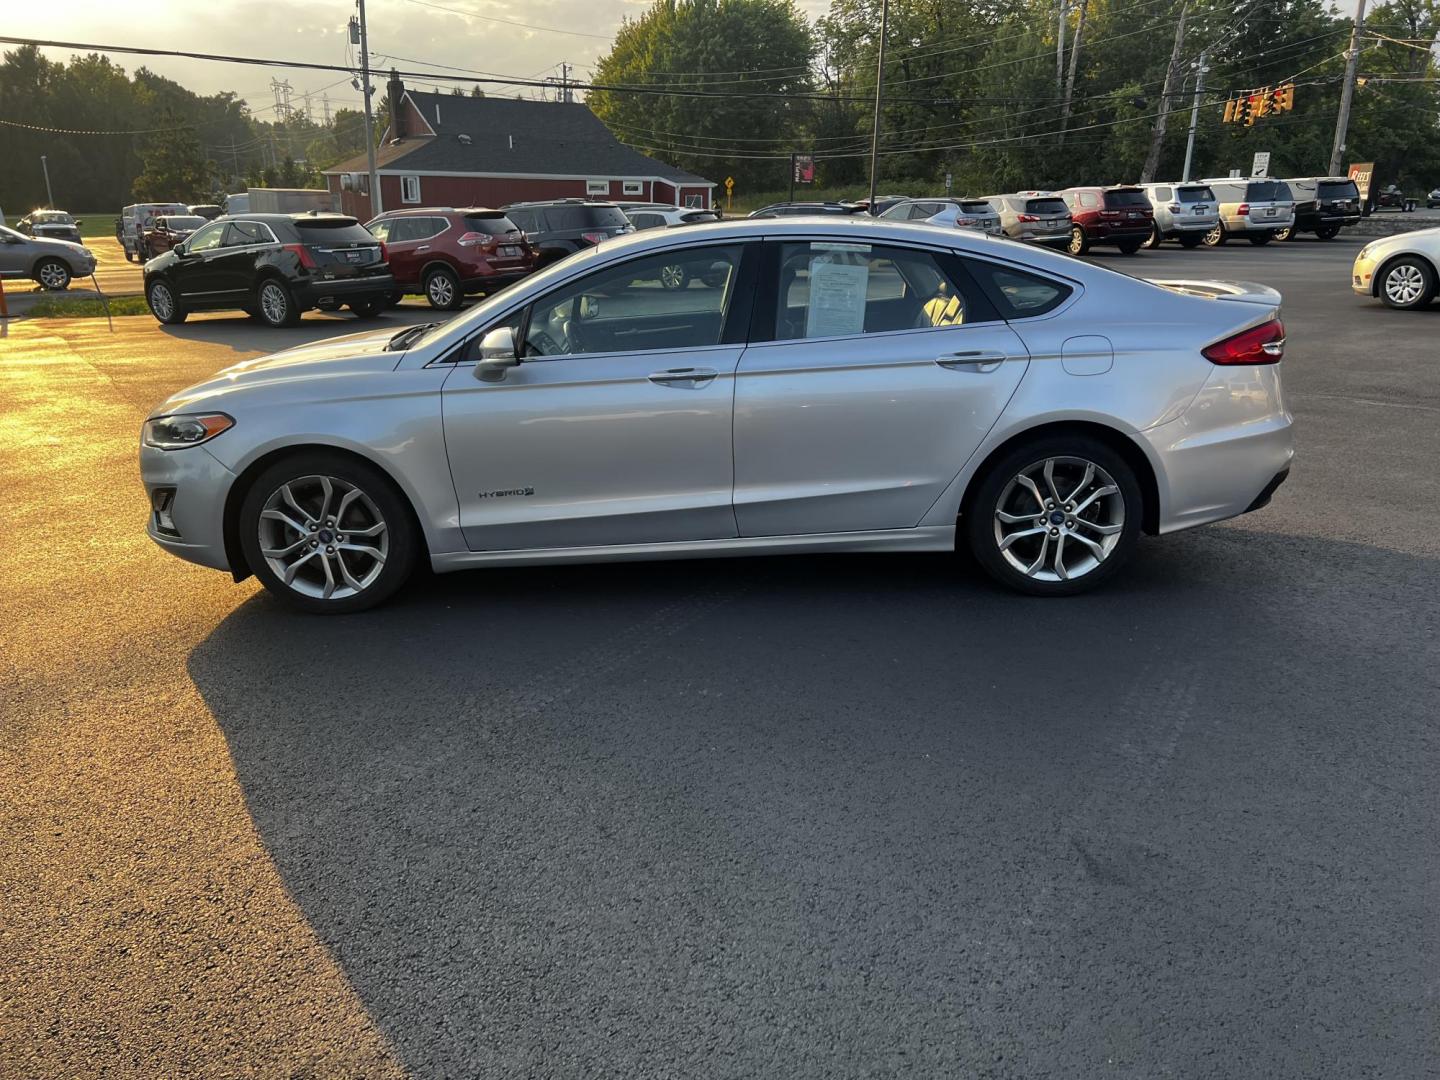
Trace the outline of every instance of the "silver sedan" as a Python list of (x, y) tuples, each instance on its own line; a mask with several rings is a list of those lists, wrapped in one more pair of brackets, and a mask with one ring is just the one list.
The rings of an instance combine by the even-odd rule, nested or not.
[(0, 226), (0, 276), (7, 278), (31, 278), (48, 290), (66, 290), (74, 277), (87, 277), (95, 270), (96, 260), (92, 252), (81, 244), (63, 240), (27, 236), (13, 229)]
[[(735, 221), (619, 237), (573, 255), (443, 324), (346, 336), (237, 365), (164, 401), (144, 425), (139, 464), (149, 499), (149, 535), (170, 553), (242, 577), (254, 574), (287, 605), (320, 613), (362, 610), (393, 594), (422, 557), (437, 571), (524, 564), (813, 552), (952, 551), (962, 543), (999, 582), (1036, 595), (1074, 594), (1111, 578), (1143, 534), (1164, 534), (1262, 507), (1291, 467), (1291, 418), (1281, 394), (1279, 294), (1262, 286), (1211, 282), (1149, 282), (979, 232), (846, 217)], [(682, 262), (689, 270), (685, 289), (664, 289), (657, 269)]]

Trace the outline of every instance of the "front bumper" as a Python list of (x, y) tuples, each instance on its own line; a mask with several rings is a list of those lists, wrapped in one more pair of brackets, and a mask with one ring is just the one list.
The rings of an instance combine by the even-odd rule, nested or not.
[(1362, 250), (1361, 254), (1356, 258), (1352, 266), (1351, 288), (1356, 294), (1373, 297), (1376, 293), (1375, 276), (1380, 260), (1368, 255)]
[[(224, 505), (235, 475), (215, 458), (204, 445), (177, 450), (166, 451), (142, 445), (139, 456), (140, 472), (150, 510), (146, 532), (160, 547), (182, 559), (219, 570), (231, 570), (224, 543)], [(161, 529), (157, 513), (153, 508), (157, 489), (174, 489), (167, 509), (177, 535), (170, 535)]]

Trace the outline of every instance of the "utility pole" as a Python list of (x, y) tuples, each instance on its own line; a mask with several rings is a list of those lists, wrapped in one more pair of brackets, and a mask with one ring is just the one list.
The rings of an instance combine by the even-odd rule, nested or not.
[(1184, 39), (1186, 17), (1189, 0), (1181, 6), (1173, 47), (1162, 90), (1160, 109), (1152, 129), (1151, 144), (1140, 177), (1140, 183), (1152, 182), (1158, 166), (1166, 127), (1166, 123)]
[(881, 123), (882, 97), (886, 44), (888, 28), (888, 0), (882, 0), (882, 20), (879, 39), (871, 152), (870, 156), (869, 211), (871, 216), (877, 215), (876, 206), (878, 167), (878, 141)]
[[(789, 193), (787, 201), (793, 203), (794, 201), (796, 169), (796, 163), (797, 153), (792, 151), (790, 155), (789, 166)], [(874, 196), (873, 183), (872, 184), (872, 201)]]
[[(365, 0), (356, 0), (358, 10), (361, 58), (362, 92), (364, 103), (364, 129), (367, 153), (368, 179), (370, 194), (370, 215), (375, 215), (383, 211), (383, 201), (377, 172), (371, 97), (371, 87)], [(392, 131), (396, 120), (392, 118)]]
[(47, 155), (41, 155), (40, 160), (42, 165), (47, 193), (47, 206), (51, 207), (55, 206), (48, 171)]
[(1058, 0), (1057, 46), (1056, 63), (1056, 80), (1057, 96), (1063, 93), (1065, 66), (1064, 62), (1065, 52), (1066, 22), (1067, 7), (1066, 0)]
[(234, 135), (229, 138), (232, 157), (232, 179), (236, 187), (242, 179), (239, 168), (238, 161), (238, 155), (236, 149)]
[(1194, 94), (1181, 181), (1185, 182), (1189, 180), (1193, 159), (1193, 155), (1198, 123), (1199, 110), (1203, 94), (1205, 76), (1208, 72), (1208, 50), (1202, 50), (1198, 60), (1196, 84)]
[(1366, 0), (1358, 0), (1357, 12), (1352, 30), (1333, 145), (1327, 174), (1334, 177), (1339, 172), (1346, 147), (1346, 140), (1358, 66), (1360, 38), (1364, 25)]
[(560, 100), (565, 103), (571, 103), (573, 99), (569, 85), (568, 76), (569, 64), (562, 61), (561, 66), (562, 71), (560, 85), (561, 87)]
[(1062, 105), (1061, 128), (1058, 144), (1064, 146), (1065, 133), (1071, 113), (1073, 93), (1077, 77), (1078, 63), (1087, 13), (1088, 0), (1081, 0), (1075, 33), (1071, 49), (1068, 74), (1065, 86)]

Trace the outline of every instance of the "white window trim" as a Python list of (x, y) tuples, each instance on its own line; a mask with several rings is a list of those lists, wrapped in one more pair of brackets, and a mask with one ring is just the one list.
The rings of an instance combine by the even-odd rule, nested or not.
[(586, 179), (586, 195), (609, 195), (611, 181), (602, 179)]
[[(420, 176), (413, 174), (403, 174), (401, 178), (401, 199), (403, 203), (417, 205), (421, 203), (421, 185)], [(410, 186), (413, 182), (414, 196), (410, 197)]]

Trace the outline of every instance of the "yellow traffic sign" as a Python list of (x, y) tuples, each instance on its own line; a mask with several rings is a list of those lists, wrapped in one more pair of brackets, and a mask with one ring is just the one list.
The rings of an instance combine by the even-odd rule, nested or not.
[(734, 177), (727, 177), (724, 182), (727, 193), (733, 191), (735, 184)]

